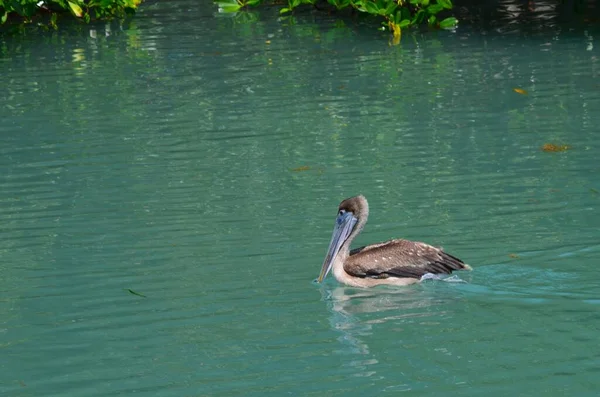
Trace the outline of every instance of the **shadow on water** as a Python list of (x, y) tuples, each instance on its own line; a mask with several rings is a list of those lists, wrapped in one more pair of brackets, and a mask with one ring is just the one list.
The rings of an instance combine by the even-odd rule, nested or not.
[(600, 9), (595, 2), (579, 0), (553, 1), (523, 0), (507, 0), (485, 1), (459, 0), (454, 2), (455, 6), (454, 12), (462, 25), (469, 25), (486, 30), (490, 30), (506, 34), (512, 34), (541, 31), (551, 29), (589, 27), (596, 25), (600, 16)]

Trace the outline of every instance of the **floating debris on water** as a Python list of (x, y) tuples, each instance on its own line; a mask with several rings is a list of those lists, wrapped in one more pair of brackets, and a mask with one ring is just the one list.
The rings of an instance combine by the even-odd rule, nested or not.
[(571, 148), (569, 145), (558, 145), (550, 143), (547, 143), (542, 146), (542, 150), (546, 152), (560, 152), (565, 151)]
[(528, 95), (528, 92), (526, 90), (519, 88), (513, 88), (513, 91), (519, 94), (524, 95)]
[(301, 167), (293, 168), (292, 171), (297, 172), (305, 171), (310, 170), (310, 167), (308, 166), (299, 166)]
[(126, 289), (128, 292), (134, 295), (146, 298), (146, 296), (142, 294), (137, 292), (130, 289)]

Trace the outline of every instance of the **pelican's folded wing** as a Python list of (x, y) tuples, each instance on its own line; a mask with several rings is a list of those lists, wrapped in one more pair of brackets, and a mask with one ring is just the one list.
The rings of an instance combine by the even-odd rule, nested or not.
[(400, 239), (396, 239), (379, 244), (359, 248), (351, 251), (350, 256), (344, 264), (345, 271), (353, 276), (360, 277), (386, 278), (390, 277), (421, 278), (425, 273), (442, 274), (449, 274), (455, 270), (471, 270), (470, 266), (453, 256), (446, 253), (441, 249), (423, 243)]

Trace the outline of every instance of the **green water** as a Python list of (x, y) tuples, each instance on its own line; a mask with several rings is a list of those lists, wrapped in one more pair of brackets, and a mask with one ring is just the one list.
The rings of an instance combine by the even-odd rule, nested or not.
[[(254, 15), (255, 22), (215, 15), (216, 9), (197, 10), (193, 1), (148, 2), (131, 22), (72, 27), (45, 34), (0, 37), (0, 121), (0, 394), (10, 396), (110, 396), (133, 393), (146, 396), (317, 395), (374, 395), (412, 391), (419, 395), (595, 395), (599, 387), (600, 275), (600, 173), (598, 130), (600, 123), (600, 59), (597, 28), (575, 18), (536, 28), (508, 23), (497, 28), (464, 24), (456, 31), (405, 35), (401, 46), (390, 46), (386, 35), (364, 22), (338, 22), (323, 13), (301, 13), (294, 24), (277, 19), (276, 10)], [(370, 200), (371, 218), (355, 246), (401, 237), (438, 245), (472, 265), (475, 271), (458, 275), (466, 283), (431, 281), (404, 288), (353, 289), (341, 286), (331, 276), (323, 285), (313, 284), (325, 254), (339, 201), (360, 192)], [(545, 143), (570, 146), (565, 152), (542, 152)]]

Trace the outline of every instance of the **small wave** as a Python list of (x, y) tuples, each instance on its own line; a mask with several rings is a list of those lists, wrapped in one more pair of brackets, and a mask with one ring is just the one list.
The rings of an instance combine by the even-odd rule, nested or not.
[(461, 279), (456, 275), (446, 276), (442, 276), (431, 273), (425, 273), (420, 279), (420, 281), (431, 280), (438, 280), (446, 282), (457, 283), (467, 283), (466, 281)]

